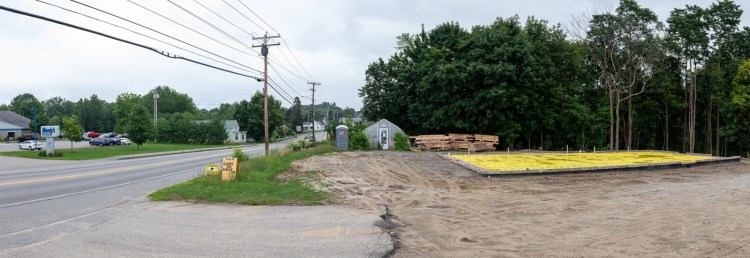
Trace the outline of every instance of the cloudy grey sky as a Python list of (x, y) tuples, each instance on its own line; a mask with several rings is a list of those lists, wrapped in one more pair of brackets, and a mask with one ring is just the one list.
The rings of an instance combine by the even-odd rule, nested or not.
[[(524, 19), (529, 16), (565, 25), (573, 16), (588, 12), (613, 9), (618, 1), (572, 0), (530, 0), (522, 1), (488, 0), (449, 1), (355, 0), (280, 0), (268, 1), (246, 0), (172, 0), (178, 5), (219, 28), (246, 45), (259, 44), (251, 38), (267, 32), (275, 35), (277, 30), (284, 39), (283, 45), (270, 48), (273, 69), (268, 73), (283, 91), (281, 95), (301, 96), (303, 104), (310, 104), (308, 79), (320, 82), (316, 96), (316, 103), (323, 101), (333, 102), (342, 107), (361, 108), (362, 103), (356, 92), (364, 82), (364, 73), (368, 64), (380, 57), (388, 57), (393, 53), (397, 34), (419, 32), (423, 23), (427, 30), (443, 22), (456, 21), (465, 28), (488, 24), (498, 17), (509, 17), (517, 14)], [(111, 103), (122, 92), (144, 94), (158, 85), (167, 85), (192, 97), (199, 108), (213, 108), (222, 103), (230, 103), (245, 99), (263, 87), (262, 83), (243, 77), (215, 70), (183, 61), (166, 58), (147, 50), (48, 22), (0, 10), (0, 103), (9, 104), (14, 96), (28, 92), (43, 100), (57, 95), (73, 101), (96, 94)], [(257, 53), (210, 27), (168, 1), (142, 0), (76, 0), (139, 23), (251, 68), (262, 70), (263, 64)], [(156, 33), (70, 1), (50, 0), (45, 1), (119, 25), (168, 43), (174, 46), (32, 0), (0, 0), (0, 5), (60, 20), (146, 45), (175, 54), (223, 67), (227, 67), (193, 53), (224, 60)], [(664, 21), (673, 8), (691, 4), (707, 7), (714, 1), (702, 0), (675, 1), (641, 0), (641, 5), (652, 9)], [(139, 4), (220, 42), (216, 42), (149, 12), (132, 3)], [(750, 26), (750, 10), (742, 16), (742, 26)], [(266, 25), (241, 4), (246, 5), (272, 27)], [(239, 26), (241, 30), (221, 19), (211, 11)], [(747, 1), (737, 1), (745, 9), (750, 8)], [(260, 76), (257, 71), (239, 72)], [(270, 93), (278, 98), (279, 94), (269, 89)], [(195, 52), (190, 53), (175, 46)]]

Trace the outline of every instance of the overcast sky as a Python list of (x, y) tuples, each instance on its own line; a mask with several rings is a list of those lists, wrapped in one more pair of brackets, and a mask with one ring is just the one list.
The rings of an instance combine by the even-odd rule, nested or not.
[[(273, 28), (268, 27), (237, 0), (172, 0), (177, 4), (229, 34), (246, 45), (259, 44), (251, 38), (267, 32), (275, 36), (277, 30), (284, 39), (283, 45), (270, 48), (271, 65), (276, 69), (268, 71), (284, 95), (302, 96), (302, 104), (310, 104), (308, 79), (320, 82), (316, 96), (316, 104), (323, 101), (334, 102), (341, 107), (361, 108), (362, 102), (357, 93), (364, 82), (366, 66), (380, 57), (386, 58), (393, 54), (397, 35), (404, 33), (418, 33), (423, 23), (428, 30), (441, 23), (455, 21), (465, 28), (489, 24), (499, 17), (506, 18), (517, 14), (523, 19), (530, 16), (566, 25), (572, 16), (592, 11), (613, 10), (618, 1), (572, 0), (528, 0), (524, 1), (482, 0), (453, 1), (351, 0), (277, 0), (271, 1), (241, 0)], [(94, 94), (112, 103), (118, 94), (125, 92), (144, 94), (158, 85), (167, 85), (192, 97), (199, 108), (212, 109), (220, 104), (249, 99), (251, 94), (263, 88), (263, 84), (248, 78), (208, 68), (184, 61), (166, 58), (150, 51), (92, 34), (6, 11), (0, 12), (0, 103), (9, 104), (13, 97), (28, 92), (42, 100), (58, 96), (74, 101)], [(173, 46), (94, 20), (34, 1), (0, 0), (0, 5), (64, 21), (179, 55), (255, 76), (262, 76), (258, 72), (233, 64), (248, 71), (243, 71), (206, 59), (198, 54), (227, 63), (233, 62), (262, 71), (264, 62), (256, 53), (166, 1), (136, 0), (78, 1), (133, 21), (211, 52), (207, 53), (135, 25), (70, 1), (50, 0), (45, 1), (119, 25), (168, 43)], [(663, 22), (673, 8), (691, 4), (707, 7), (714, 1), (682, 1), (642, 0), (640, 4), (653, 10)], [(203, 34), (212, 39), (200, 35), (133, 4), (137, 3)], [(197, 3), (202, 4), (243, 29), (238, 29)], [(742, 17), (742, 26), (750, 26), (750, 15), (747, 10)], [(746, 1), (736, 1), (745, 9), (749, 8)], [(269, 93), (280, 99), (279, 94), (270, 89)], [(290, 105), (282, 100), (284, 107)], [(190, 53), (175, 46), (194, 52)]]

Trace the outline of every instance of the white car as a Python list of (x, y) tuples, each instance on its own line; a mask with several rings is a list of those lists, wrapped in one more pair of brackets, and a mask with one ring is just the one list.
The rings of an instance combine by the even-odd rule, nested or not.
[(119, 138), (121, 146), (122, 145), (129, 145), (133, 142), (127, 138)]
[(31, 140), (27, 140), (18, 144), (19, 149), (20, 149), (35, 150), (33, 149), (41, 150), (42, 148), (42, 143), (41, 143), (38, 141)]

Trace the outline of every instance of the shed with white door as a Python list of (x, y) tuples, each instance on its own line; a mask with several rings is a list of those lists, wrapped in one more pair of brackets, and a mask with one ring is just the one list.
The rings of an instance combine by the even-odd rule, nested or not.
[(364, 131), (370, 141), (371, 149), (394, 149), (395, 144), (394, 139), (395, 134), (399, 132), (404, 134), (403, 130), (396, 125), (386, 119), (382, 119), (366, 128)]

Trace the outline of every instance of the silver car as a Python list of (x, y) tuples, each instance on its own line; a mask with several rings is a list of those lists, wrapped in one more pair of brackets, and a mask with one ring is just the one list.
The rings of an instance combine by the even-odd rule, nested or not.
[(41, 150), (42, 148), (42, 143), (38, 142), (40, 141), (31, 140), (27, 140), (18, 144), (19, 149), (34, 150)]

